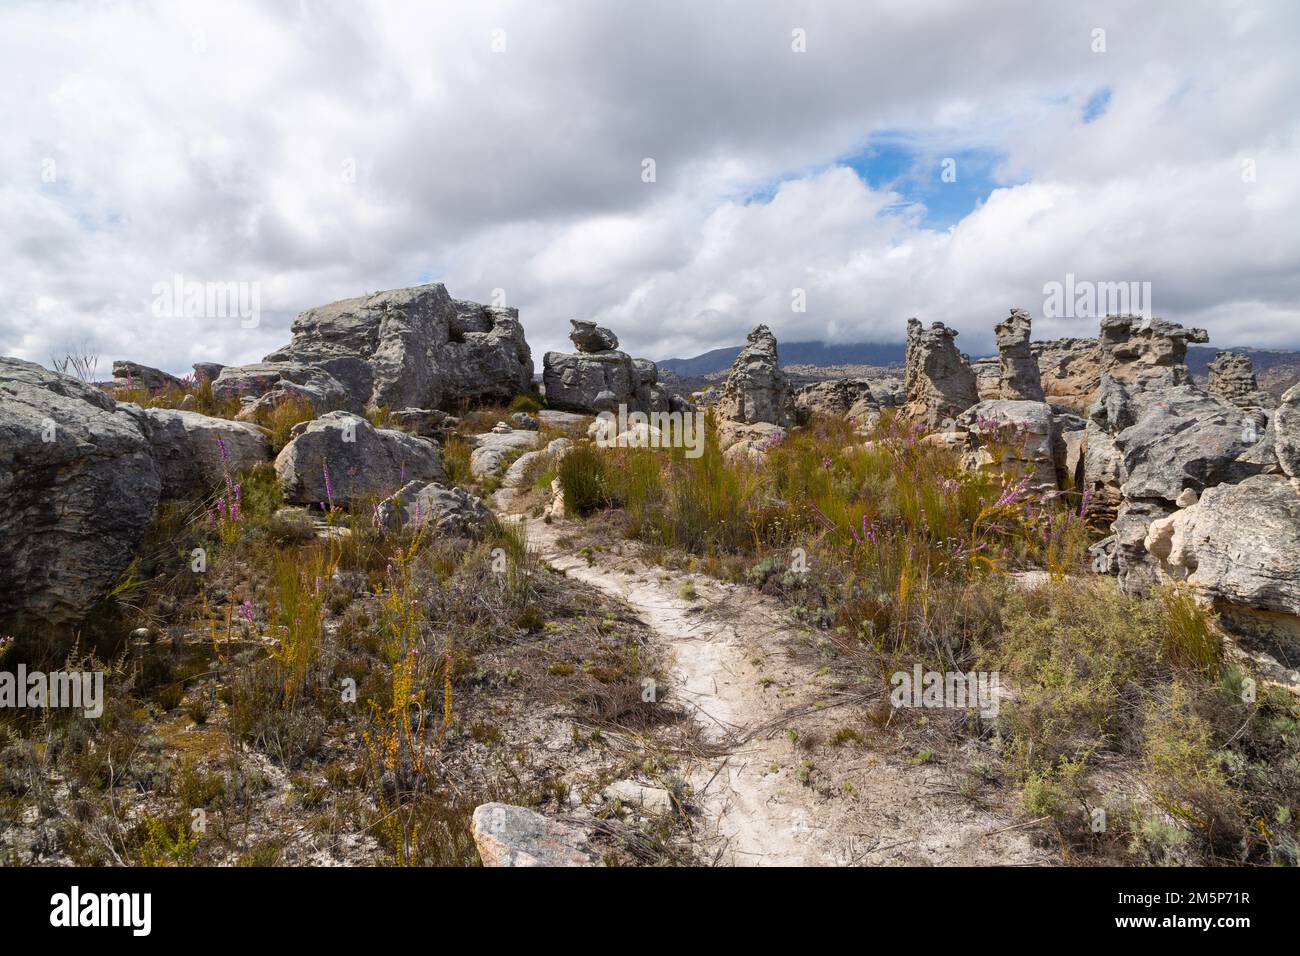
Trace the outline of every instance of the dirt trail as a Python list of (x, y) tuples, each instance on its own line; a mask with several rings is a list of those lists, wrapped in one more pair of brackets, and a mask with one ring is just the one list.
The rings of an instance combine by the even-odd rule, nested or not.
[[(686, 773), (703, 813), (703, 855), (726, 865), (1050, 864), (1049, 854), (1034, 847), (1014, 817), (974, 806), (957, 795), (958, 783), (973, 771), (970, 766), (913, 765), (898, 756), (853, 746), (799, 749), (789, 736), (790, 728), (826, 740), (842, 727), (862, 727), (863, 698), (830, 687), (821, 671), (792, 660), (786, 649), (797, 630), (779, 603), (750, 588), (648, 566), (628, 554), (596, 553), (594, 563), (559, 544), (566, 526), (533, 519), (526, 522), (530, 546), (553, 566), (580, 581), (624, 600), (664, 643), (675, 660), (673, 697), (691, 709), (705, 736), (727, 746), (727, 757), (699, 759)], [(681, 596), (682, 581), (691, 579), (697, 596), (693, 601)]]

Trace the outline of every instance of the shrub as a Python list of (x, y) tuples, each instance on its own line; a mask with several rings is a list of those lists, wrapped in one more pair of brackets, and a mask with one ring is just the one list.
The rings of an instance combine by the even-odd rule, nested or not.
[(590, 445), (581, 445), (572, 449), (561, 461), (559, 467), (559, 478), (564, 496), (565, 507), (569, 514), (584, 515), (606, 506), (609, 500), (606, 461), (603, 455)]

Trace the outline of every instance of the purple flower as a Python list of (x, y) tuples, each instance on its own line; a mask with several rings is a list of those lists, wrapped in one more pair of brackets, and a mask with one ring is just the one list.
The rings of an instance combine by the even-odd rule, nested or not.
[(325, 486), (328, 504), (328, 509), (331, 513), (334, 509), (334, 500), (332, 492), (332, 483), (330, 473), (328, 468), (327, 459), (322, 459), (322, 467)]
[(238, 613), (251, 625), (254, 621), (254, 610), (251, 602), (246, 600), (238, 606)]

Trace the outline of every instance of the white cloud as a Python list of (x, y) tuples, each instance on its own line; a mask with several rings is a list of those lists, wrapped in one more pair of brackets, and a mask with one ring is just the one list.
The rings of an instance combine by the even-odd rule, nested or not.
[[(687, 1), (632, 8), (606, 4), (430, 4), (10, 5), (0, 11), (0, 254), (0, 352), (43, 361), (66, 345), (94, 341), (107, 361), (127, 357), (181, 371), (195, 360), (251, 361), (284, 342), (296, 311), (337, 298), (442, 277), (456, 296), (485, 299), (498, 287), (519, 307), (535, 351), (564, 346), (568, 317), (607, 321), (637, 353), (666, 358), (737, 342), (759, 320), (785, 338), (899, 339), (908, 314), (962, 328), (964, 347), (977, 352), (1011, 305), (1041, 312), (1043, 284), (1070, 273), (1099, 280), (1151, 280), (1158, 314), (1210, 327), (1214, 343), (1300, 346), (1300, 126), (1294, 114), (1300, 83), (1291, 45), (1300, 17), (1293, 5), (1188, 3), (1165, 12), (1126, 5), (907, 3), (881, 12), (857, 3), (746, 3), (745, 16)], [(974, 147), (1001, 153), (1012, 181), (948, 231), (924, 227), (918, 210), (832, 163), (886, 130), (936, 157)], [(157, 320), (148, 310), (152, 286), (179, 273), (197, 280), (260, 282), (263, 325), (246, 331), (234, 320)], [(1106, 113), (1084, 126), (1082, 105), (1100, 88), (1112, 91)], [(1038, 323), (1037, 335), (1091, 333), (1076, 322)], [(808, 53), (790, 52), (790, 30), (807, 29)], [(808, 312), (790, 311), (792, 288), (807, 289)], [(1091, 30), (1107, 29), (1107, 53), (1091, 52)], [(642, 158), (656, 159), (658, 182), (641, 182)], [(783, 178), (769, 202), (743, 198)], [(492, 52), (493, 30), (505, 30), (506, 52)], [(1242, 182), (1242, 161), (1254, 161), (1256, 181)]]

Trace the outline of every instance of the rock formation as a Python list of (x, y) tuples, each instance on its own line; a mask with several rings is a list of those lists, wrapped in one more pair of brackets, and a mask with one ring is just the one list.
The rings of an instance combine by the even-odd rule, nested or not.
[(1082, 338), (1065, 338), (1049, 341), (1032, 343), (1031, 348), (1038, 365), (1045, 400), (1055, 407), (1080, 415), (1086, 415), (1096, 396), (1101, 374), (1101, 349), (1096, 339)]
[(439, 483), (416, 480), (408, 483), (378, 505), (377, 517), (380, 523), (391, 530), (425, 527), (436, 537), (455, 537), (480, 538), (487, 534), (496, 522), (491, 512), (479, 498), (460, 489), (447, 487)]
[(753, 461), (760, 461), (767, 450), (784, 440), (785, 430), (795, 424), (796, 412), (794, 397), (786, 377), (779, 364), (776, 338), (764, 324), (749, 333), (746, 345), (735, 359), (716, 406), (719, 442), (725, 454), (733, 460), (747, 458)]
[(111, 385), (112, 391), (124, 391), (130, 389), (142, 389), (150, 393), (159, 393), (173, 388), (178, 389), (185, 387), (180, 379), (161, 370), (130, 361), (115, 361), (112, 366), (113, 378)]
[(478, 806), (473, 813), (471, 832), (484, 867), (579, 867), (604, 865), (598, 853), (590, 847), (583, 831), (572, 825), (550, 819), (528, 808), (500, 803), (489, 803)]
[(0, 520), (0, 622), (21, 615), (27, 623), (58, 626), (78, 621), (128, 567), (155, 511), (162, 485), (149, 443), (134, 416), (99, 389), (17, 358), (0, 357)]
[(366, 418), (344, 411), (335, 411), (294, 427), (293, 437), (276, 458), (275, 467), (285, 501), (292, 504), (331, 504), (338, 506), (385, 498), (412, 479), (445, 482), (440, 449), (436, 443), (398, 430), (374, 428)]
[(533, 361), (515, 310), (452, 299), (442, 284), (436, 283), (339, 301), (302, 312), (294, 321), (292, 342), (255, 365), (222, 369), (213, 384), (214, 395), (222, 399), (235, 398), (267, 403), (295, 395), (310, 401), (318, 412), (337, 409), (355, 411), (379, 408), (441, 408), (465, 401), (505, 401), (531, 388)]
[(1030, 476), (1030, 488), (1041, 493), (1054, 492), (1058, 487), (1058, 471), (1064, 470), (1064, 462), (1057, 459), (1057, 429), (1050, 406), (1040, 401), (998, 399), (978, 403), (960, 414), (956, 421), (957, 428), (967, 433), (969, 446), (963, 457), (963, 467), (967, 470), (993, 469), (1009, 474)]
[(1157, 318), (1148, 320), (1136, 315), (1119, 315), (1102, 318), (1098, 343), (1101, 353), (1101, 372), (1122, 383), (1144, 389), (1190, 384), (1193, 380), (1185, 362), (1188, 344), (1208, 342), (1206, 330), (1195, 328), (1187, 329), (1177, 323)]
[(1256, 409), (1269, 408), (1274, 404), (1271, 396), (1259, 389), (1252, 361), (1246, 354), (1220, 351), (1209, 365), (1209, 378), (1207, 388), (1209, 393), (1242, 408)]
[(1023, 310), (1012, 309), (1008, 318), (994, 327), (999, 356), (1000, 373), (998, 397), (1005, 400), (1043, 402), (1045, 398), (1039, 367), (1030, 345), (1031, 321), (1029, 313)]
[(617, 349), (618, 340), (612, 331), (586, 321), (572, 320), (570, 337), (578, 351), (574, 353), (548, 352), (543, 357), (543, 389), (547, 405), (553, 409), (590, 414), (606, 411), (615, 412), (621, 404), (631, 411), (652, 412), (688, 409), (686, 404), (659, 386), (657, 364), (645, 359), (636, 359)]
[(1284, 393), (1271, 422), (1271, 426), (1275, 434), (1275, 457), (1282, 471), (1294, 480), (1300, 481), (1300, 383)]
[(269, 443), (261, 430), (251, 425), (180, 410), (153, 408), (142, 409), (132, 404), (122, 404), (118, 408), (133, 415), (147, 439), (161, 479), (162, 498), (202, 497), (221, 487), (227, 470), (232, 477), (271, 458)]
[(879, 417), (879, 406), (874, 398), (869, 381), (861, 378), (847, 378), (819, 382), (799, 387), (794, 394), (794, 402), (797, 409), (810, 413), (814, 412), (843, 416), (855, 425), (862, 426), (873, 424)]
[(906, 400), (901, 413), (911, 421), (919, 424), (928, 432), (939, 431), (964, 411), (979, 402), (975, 377), (969, 362), (956, 348), (954, 340), (958, 333), (937, 321), (927, 330), (915, 318), (908, 320), (905, 378)]

